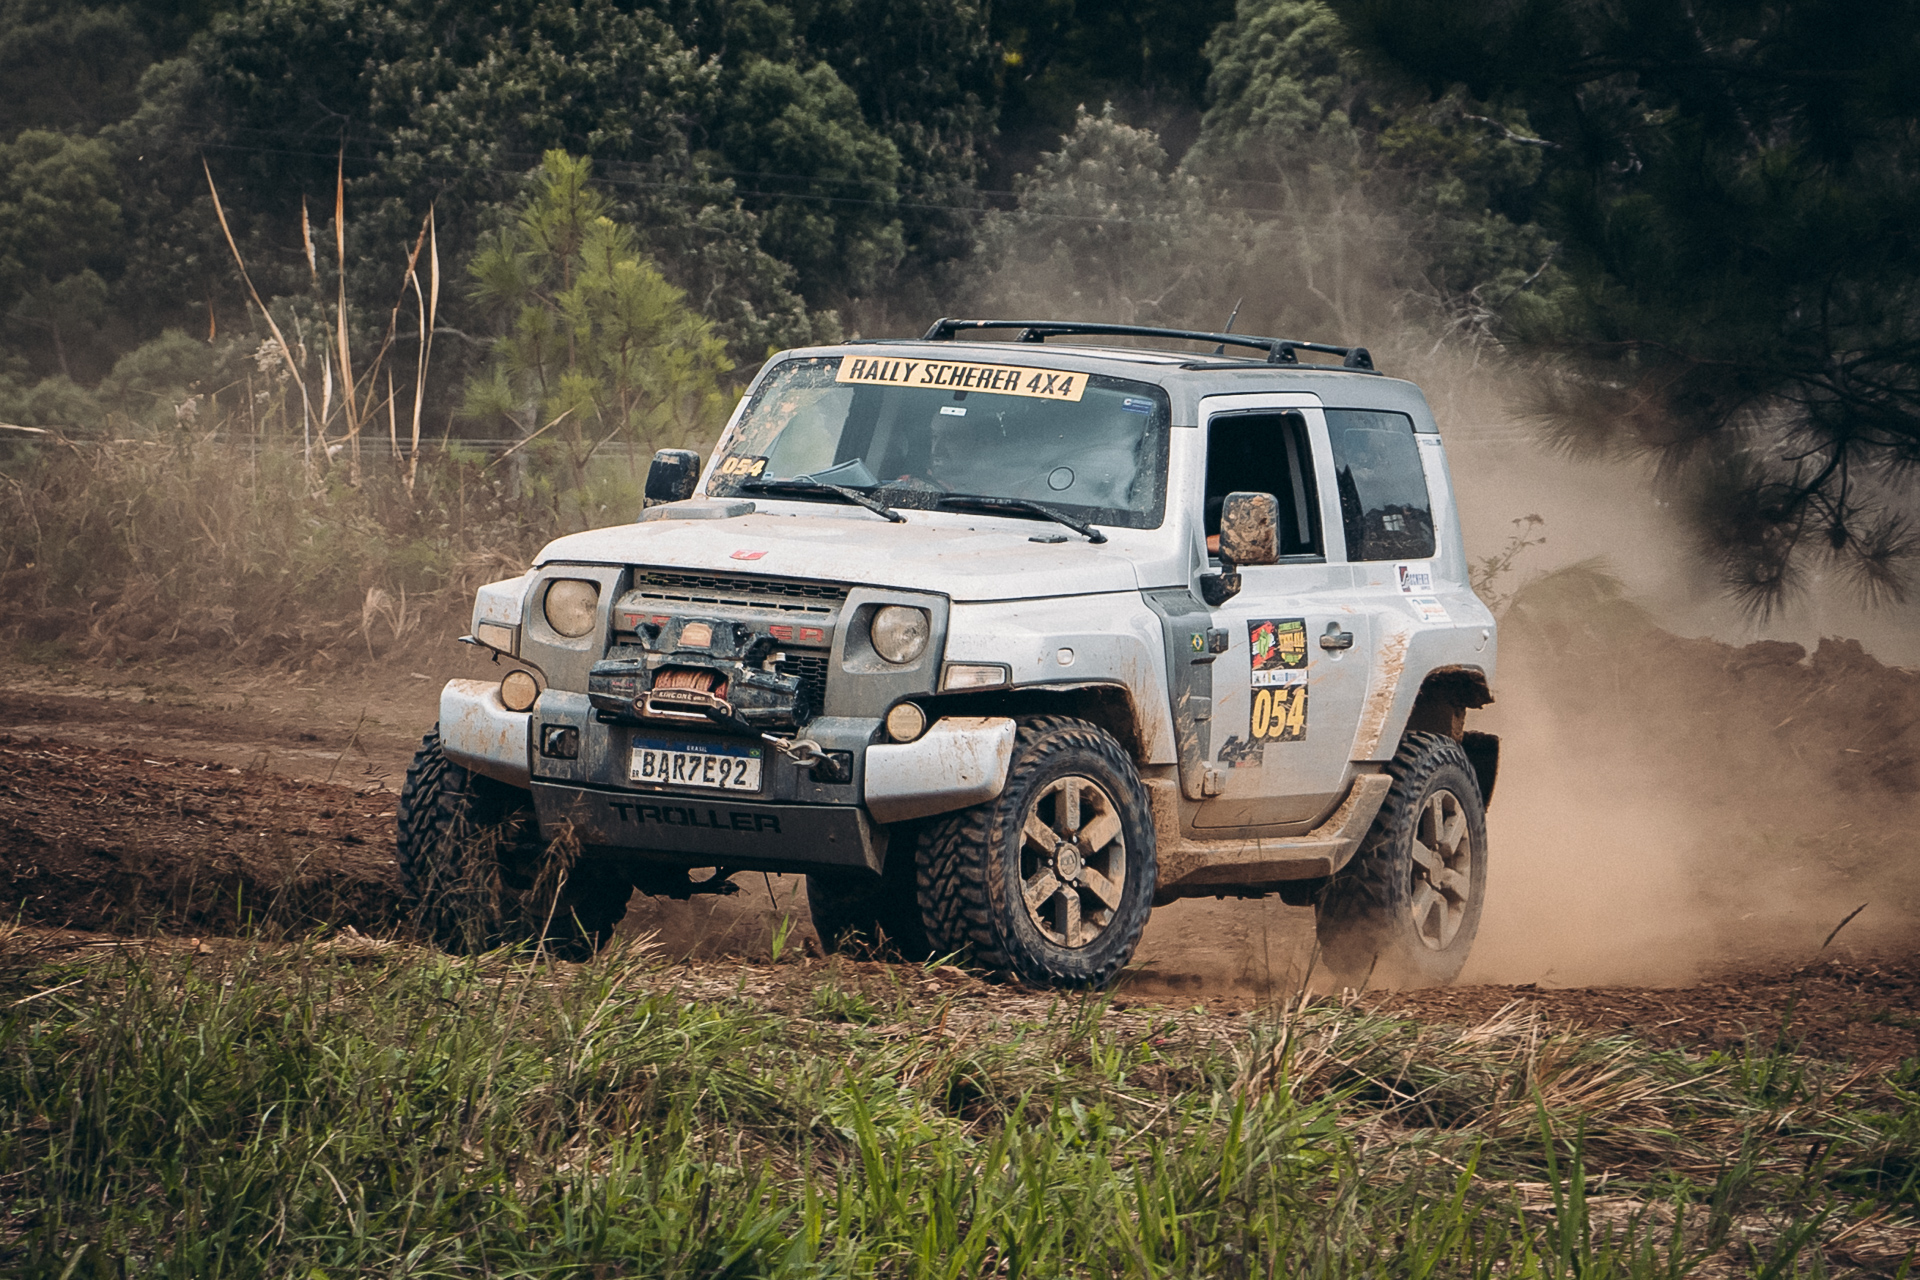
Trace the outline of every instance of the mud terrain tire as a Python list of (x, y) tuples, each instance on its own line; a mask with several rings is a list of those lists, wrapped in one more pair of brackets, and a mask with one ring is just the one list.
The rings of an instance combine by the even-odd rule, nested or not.
[(469, 954), (499, 946), (544, 940), (548, 951), (559, 959), (583, 960), (608, 939), (624, 911), (633, 886), (626, 879), (588, 865), (570, 865), (564, 851), (541, 840), (528, 793), (470, 771), (445, 757), (436, 729), (427, 733), (409, 768), (397, 806), (396, 861), (414, 907), (414, 923), (426, 940), (453, 954)]
[(882, 876), (860, 871), (808, 873), (806, 880), (810, 918), (825, 950), (865, 957), (890, 956), (913, 963), (923, 962), (935, 954), (922, 919), (916, 889), (914, 832), (895, 833)]
[(1316, 926), (1324, 962), (1338, 979), (1354, 985), (1409, 987), (1443, 985), (1453, 980), (1464, 964), (1480, 923), (1485, 893), (1487, 846), (1484, 807), (1476, 775), (1461, 745), (1449, 736), (1411, 731), (1386, 769), (1394, 780), (1384, 803), (1355, 857), (1329, 883), (1318, 904)]
[(1155, 837), (1148, 794), (1126, 752), (1110, 734), (1087, 721), (1059, 716), (1020, 720), (1007, 783), (999, 798), (931, 822), (922, 834), (917, 861), (918, 898), (932, 947), (939, 952), (967, 951), (976, 965), (1035, 984), (1071, 988), (1104, 988), (1132, 955), (1150, 912), (1157, 874)]

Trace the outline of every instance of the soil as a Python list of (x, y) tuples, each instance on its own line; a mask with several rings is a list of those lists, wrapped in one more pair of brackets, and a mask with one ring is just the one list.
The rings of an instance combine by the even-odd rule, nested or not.
[[(0, 665), (0, 895), (21, 922), (52, 939), (131, 934), (221, 935), (252, 927), (294, 932), (348, 925), (374, 936), (404, 932), (405, 906), (391, 859), (394, 798), (420, 731), (434, 720), (440, 684), (449, 676), (484, 673), (485, 660), (460, 650), (300, 685), (288, 677), (174, 665), (160, 674)], [(1737, 949), (1683, 983), (1567, 986), (1544, 980), (1362, 995), (1364, 1005), (1444, 1022), (1476, 1022), (1512, 1004), (1597, 1032), (1631, 1032), (1657, 1044), (1702, 1051), (1784, 1034), (1820, 1054), (1879, 1063), (1920, 1053), (1920, 968), (1907, 929), (1801, 948), (1788, 958)], [(1312, 948), (1312, 912), (1271, 902), (1200, 902), (1156, 912), (1135, 964), (1113, 994), (1116, 1005), (1198, 1007), (1217, 1017), (1238, 1017), (1297, 995)], [(785, 964), (818, 965), (799, 877), (741, 877), (741, 894), (677, 904), (636, 895), (621, 932), (657, 934), (658, 944), (714, 977), (770, 966), (773, 925), (784, 914), (801, 924)], [(1897, 772), (1884, 785), (1903, 790), (1909, 761), (1896, 750)], [(1906, 736), (1879, 717), (1871, 732)], [(1910, 696), (1911, 677), (1901, 671), (1899, 693)]]

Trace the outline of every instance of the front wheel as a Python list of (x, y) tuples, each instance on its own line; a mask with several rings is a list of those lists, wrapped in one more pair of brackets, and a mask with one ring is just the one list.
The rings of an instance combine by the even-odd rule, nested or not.
[(1487, 845), (1484, 807), (1475, 771), (1458, 741), (1440, 734), (1409, 732), (1387, 770), (1394, 780), (1375, 822), (1352, 860), (1329, 882), (1319, 901), (1316, 926), (1324, 960), (1335, 976), (1350, 983), (1405, 987), (1444, 985), (1458, 976), (1477, 933), (1485, 896)]
[(446, 757), (436, 730), (427, 733), (409, 768), (396, 809), (396, 858), (403, 881), (413, 900), (415, 925), (432, 944), (458, 955), (505, 945), (541, 940), (560, 959), (583, 960), (608, 939), (625, 910), (632, 882), (604, 869), (568, 857), (542, 840), (528, 793), (470, 771)]
[(931, 942), (938, 951), (969, 951), (975, 964), (1040, 985), (1071, 988), (1104, 988), (1132, 955), (1149, 916), (1157, 873), (1155, 837), (1148, 794), (1127, 754), (1110, 734), (1088, 722), (1061, 716), (1020, 720), (1006, 787), (998, 798), (935, 821), (922, 833), (918, 861), (918, 897)]

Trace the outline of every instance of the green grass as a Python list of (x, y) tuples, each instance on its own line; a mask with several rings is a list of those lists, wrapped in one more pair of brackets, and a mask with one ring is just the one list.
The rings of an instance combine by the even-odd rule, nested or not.
[(1515, 1015), (1470, 1029), (1429, 1027), (1334, 1005), (1279, 1011), (1250, 1027), (1188, 1013), (1113, 1010), (1098, 998), (1050, 1001), (934, 981), (918, 969), (787, 967), (702, 984), (632, 948), (576, 969), (500, 954), (462, 962), (412, 950), (222, 943), (212, 955), (127, 946), (82, 959), (38, 960), (16, 939), (0, 948), (0, 1269), (11, 1275), (888, 1276), (1671, 1276), (1691, 1273), (1818, 1274), (1858, 1267), (1895, 1276), (1914, 1237), (1920, 1068), (1865, 1074), (1779, 1049), (1692, 1059), (1618, 1039), (1577, 1040)]

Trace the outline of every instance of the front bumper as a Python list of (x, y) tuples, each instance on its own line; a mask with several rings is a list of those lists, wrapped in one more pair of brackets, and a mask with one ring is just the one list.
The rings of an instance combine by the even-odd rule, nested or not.
[(476, 773), (516, 787), (526, 788), (531, 782), (531, 713), (512, 712), (501, 702), (499, 682), (490, 680), (457, 679), (449, 681), (442, 691), (438, 727), (443, 753), (451, 760)]
[(858, 868), (880, 872), (887, 842), (858, 806), (786, 804), (650, 792), (618, 791), (535, 782), (531, 788), (543, 833), (570, 829), (584, 846), (630, 853), (640, 860), (676, 862), (690, 867), (722, 865), (731, 870), (803, 871), (815, 869)]
[[(543, 832), (551, 838), (570, 828), (582, 844), (658, 861), (784, 871), (840, 867), (881, 868), (888, 825), (953, 811), (990, 800), (1006, 786), (1016, 726), (1008, 717), (944, 717), (912, 743), (876, 743), (878, 719), (817, 717), (798, 734), (852, 760), (852, 773), (832, 782), (823, 782), (770, 747), (764, 752), (763, 789), (751, 797), (631, 785), (626, 775), (635, 734), (660, 734), (660, 728), (614, 723), (597, 714), (584, 695), (548, 689), (532, 713), (512, 713), (501, 703), (497, 683), (455, 679), (442, 690), (440, 732), (447, 757), (475, 772), (532, 792)], [(565, 758), (543, 754), (541, 745), (556, 730), (570, 731), (576, 748)], [(693, 741), (740, 741), (707, 729), (682, 735)]]

